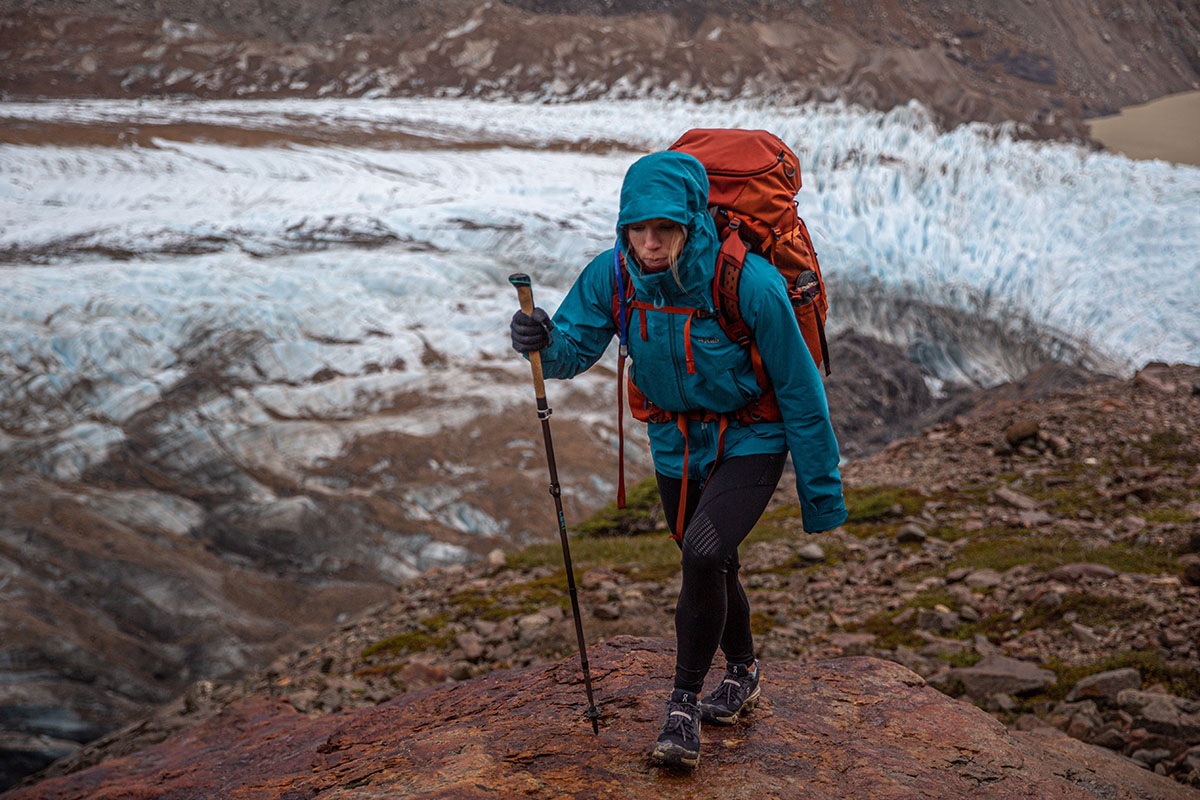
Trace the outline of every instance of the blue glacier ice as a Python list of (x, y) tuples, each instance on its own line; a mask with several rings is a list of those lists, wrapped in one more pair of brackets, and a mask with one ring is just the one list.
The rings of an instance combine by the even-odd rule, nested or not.
[[(84, 421), (118, 426), (199, 361), (271, 392), (279, 408), (348, 403), (345, 414), (378, 406), (380, 373), (397, 385), (435, 369), (457, 369), (468, 396), (479, 359), (506, 360), (506, 324), (514, 303), (505, 276), (518, 268), (533, 275), (539, 302), (553, 308), (582, 264), (612, 241), (617, 189), (626, 166), (641, 153), (665, 147), (690, 127), (755, 127), (775, 131), (800, 154), (805, 184), (797, 203), (814, 237), (830, 285), (833, 329), (858, 328), (905, 347), (937, 378), (987, 384), (1016, 377), (1048, 355), (1126, 373), (1152, 359), (1200, 363), (1200, 169), (1127, 159), (1071, 144), (1023, 141), (1010, 126), (969, 125), (941, 133), (916, 103), (883, 114), (835, 104), (785, 107), (747, 101), (702, 104), (647, 100), (553, 105), (427, 100), (72, 101), (4, 105), (6, 119), (117, 127), (186, 124), (202, 131), (190, 140), (159, 138), (150, 146), (0, 145), (0, 245), (5, 301), (0, 308), (0, 429), (30, 436), (66, 430)], [(252, 148), (216, 144), (202, 136), (205, 125), (272, 131), (271, 143)], [(287, 144), (288, 131), (324, 132), (330, 145)], [(320, 387), (330, 373), (343, 377), (336, 391)]]

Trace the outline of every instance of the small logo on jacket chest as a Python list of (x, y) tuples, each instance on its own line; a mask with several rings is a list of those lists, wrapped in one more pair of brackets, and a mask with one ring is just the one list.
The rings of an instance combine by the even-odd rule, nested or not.
[(694, 336), (694, 340), (700, 343), (711, 344), (719, 344), (721, 340), (717, 337), (712, 337)]

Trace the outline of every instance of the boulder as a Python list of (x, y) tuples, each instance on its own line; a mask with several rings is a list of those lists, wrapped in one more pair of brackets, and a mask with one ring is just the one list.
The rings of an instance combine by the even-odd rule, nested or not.
[(797, 549), (796, 554), (802, 559), (809, 562), (819, 562), (825, 560), (825, 553), (822, 547), (815, 543), (809, 543)]
[(598, 737), (583, 716), (585, 702), (578, 657), (516, 671), (499, 671), (465, 682), (408, 693), (380, 706), (309, 719), (278, 698), (252, 697), (234, 704), (220, 715), (139, 752), (72, 774), (13, 791), (5, 800), (81, 800), (94, 797), (217, 798), (353, 797), (357, 799), (411, 797), (469, 800), (498, 797), (584, 797), (611, 800), (736, 797), (752, 786), (754, 797), (823, 800), (827, 798), (971, 800), (1187, 800), (1195, 791), (1141, 768), (1115, 754), (1044, 730), (1013, 733), (980, 709), (945, 696), (896, 663), (863, 657), (767, 664), (764, 703), (735, 728), (705, 728), (702, 762), (696, 774), (675, 774), (652, 767), (644, 757), (659, 730), (675, 657), (669, 641), (620, 637), (593, 649), (591, 672), (600, 713)]
[(1016, 446), (1034, 437), (1038, 434), (1040, 427), (1040, 421), (1035, 419), (1028, 419), (1015, 422), (1007, 426), (1004, 432), (1004, 439), (1011, 446)]
[(1164, 693), (1126, 689), (1117, 694), (1117, 705), (1133, 717), (1134, 726), (1143, 728), (1150, 733), (1182, 740), (1190, 745), (1200, 743), (1200, 702)]
[(995, 492), (996, 497), (1001, 501), (1015, 508), (1023, 510), (1032, 510), (1037, 508), (1039, 504), (1035, 499), (1004, 486), (1000, 486)]
[(900, 528), (896, 534), (896, 540), (900, 543), (924, 543), (928, 537), (927, 533), (921, 526), (914, 523), (907, 523)]
[(1000, 655), (991, 655), (984, 658), (973, 666), (951, 670), (949, 678), (961, 680), (965, 690), (971, 697), (980, 698), (997, 693), (1022, 694), (1039, 690), (1056, 682), (1054, 673), (1027, 662)]
[(1072, 563), (1057, 567), (1047, 574), (1047, 579), (1068, 582), (1073, 582), (1086, 578), (1102, 579), (1106, 580), (1116, 578), (1118, 574), (1115, 570), (1104, 565), (1092, 563)]

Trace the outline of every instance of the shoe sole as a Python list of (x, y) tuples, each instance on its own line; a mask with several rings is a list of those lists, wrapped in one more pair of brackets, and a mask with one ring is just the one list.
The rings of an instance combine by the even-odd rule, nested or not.
[(700, 756), (699, 751), (689, 751), (682, 747), (671, 743), (659, 743), (651, 754), (651, 758), (662, 765), (672, 767), (680, 767), (694, 770), (698, 767)]
[(761, 697), (761, 685), (758, 685), (739, 709), (730, 713), (719, 713), (715, 707), (701, 702), (699, 706), (703, 723), (727, 726), (737, 724), (741, 713), (753, 710), (759, 702)]

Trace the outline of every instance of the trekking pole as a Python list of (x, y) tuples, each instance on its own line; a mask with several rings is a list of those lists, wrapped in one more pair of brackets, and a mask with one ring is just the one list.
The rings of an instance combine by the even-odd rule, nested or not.
[[(573, 613), (588, 704), (585, 716), (590, 719), (594, 734), (598, 736), (598, 720), (600, 713), (594, 702), (584, 636), (566, 529), (549, 422), (552, 411), (548, 406), (539, 350), (528, 354), (531, 368), (537, 405), (537, 415), (541, 422), (550, 478), (550, 493), (554, 499), (568, 587)], [(509, 275), (509, 281), (517, 290), (521, 311), (531, 315), (534, 309), (530, 277), (521, 273)]]

